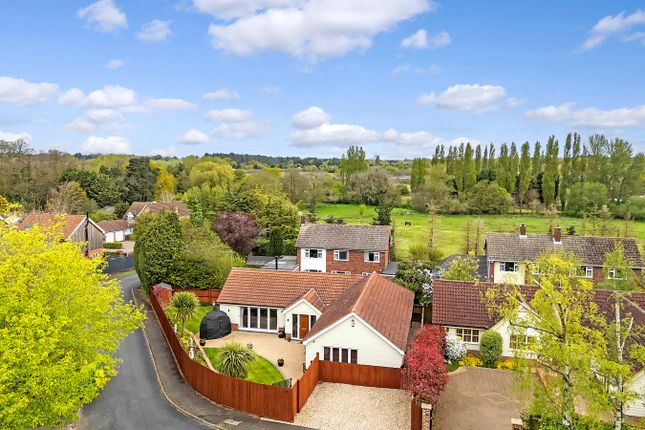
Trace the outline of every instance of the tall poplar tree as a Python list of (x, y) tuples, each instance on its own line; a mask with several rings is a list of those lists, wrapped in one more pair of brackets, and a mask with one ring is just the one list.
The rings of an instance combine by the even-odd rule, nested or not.
[(519, 170), (518, 199), (521, 208), (526, 202), (526, 196), (531, 183), (532, 173), (532, 165), (530, 155), (530, 144), (526, 141), (521, 148), (521, 153)]
[(550, 136), (547, 143), (544, 173), (542, 182), (543, 200), (546, 207), (548, 208), (556, 202), (555, 200), (557, 196), (557, 183), (559, 178), (558, 171), (558, 155), (559, 151), (558, 142), (555, 136)]
[(365, 150), (361, 147), (351, 145), (346, 154), (342, 155), (340, 163), (340, 172), (342, 181), (344, 185), (347, 185), (351, 176), (357, 173), (368, 170), (368, 162), (366, 159)]
[(463, 181), (463, 190), (468, 192), (473, 190), (477, 180), (477, 176), (475, 160), (473, 158), (473, 149), (470, 143), (468, 143), (465, 148), (463, 164), (463, 170), (464, 174)]

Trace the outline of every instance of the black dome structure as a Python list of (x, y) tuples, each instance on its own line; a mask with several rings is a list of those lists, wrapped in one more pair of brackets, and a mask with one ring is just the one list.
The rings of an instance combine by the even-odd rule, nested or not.
[(231, 324), (230, 319), (227, 314), (219, 309), (215, 308), (205, 315), (200, 324), (200, 339), (204, 340), (221, 338), (231, 333)]

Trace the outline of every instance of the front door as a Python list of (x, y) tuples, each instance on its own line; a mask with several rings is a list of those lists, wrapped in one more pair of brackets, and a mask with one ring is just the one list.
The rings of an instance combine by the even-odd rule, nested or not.
[(309, 315), (304, 314), (300, 314), (299, 317), (299, 338), (302, 339), (308, 334), (309, 328)]

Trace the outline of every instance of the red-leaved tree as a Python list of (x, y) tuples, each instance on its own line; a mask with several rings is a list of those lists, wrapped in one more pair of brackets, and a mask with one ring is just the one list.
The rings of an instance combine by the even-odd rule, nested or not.
[(254, 217), (244, 212), (221, 212), (216, 215), (212, 225), (212, 229), (219, 237), (224, 242), (241, 255), (248, 255), (254, 247), (254, 243), (260, 232), (260, 228), (257, 223)]
[(436, 405), (448, 382), (447, 368), (443, 356), (443, 348), (445, 333), (441, 327), (427, 325), (420, 330), (407, 352), (403, 371), (403, 375), (406, 388), (411, 392), (414, 397), (432, 405)]

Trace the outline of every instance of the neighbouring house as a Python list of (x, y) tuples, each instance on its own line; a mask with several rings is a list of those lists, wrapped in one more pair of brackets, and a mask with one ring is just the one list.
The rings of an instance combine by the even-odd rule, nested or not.
[(122, 242), (126, 240), (126, 236), (131, 235), (133, 231), (133, 227), (125, 220), (122, 219), (118, 220), (109, 220), (101, 221), (97, 224), (105, 231), (105, 242)]
[(395, 272), (394, 268), (388, 271), (391, 239), (391, 228), (387, 226), (328, 224), (320, 224), (306, 223), (301, 225), (300, 231), (296, 241), (297, 261), (301, 272), (328, 272), (338, 274), (360, 274), (367, 275), (375, 271), (379, 273), (386, 272)]
[(136, 218), (145, 213), (157, 213), (163, 210), (176, 213), (181, 218), (185, 218), (190, 216), (190, 212), (186, 206), (182, 201), (170, 201), (168, 202), (133, 202), (123, 216), (122, 219), (128, 221), (129, 224), (133, 224), (136, 222)]
[(246, 266), (248, 267), (269, 270), (279, 270), (294, 271), (298, 270), (297, 260), (296, 256), (281, 256), (277, 257), (271, 256), (247, 256)]
[[(492, 284), (470, 282), (464, 281), (434, 280), (433, 288), (432, 323), (443, 326), (447, 334), (452, 334), (461, 338), (469, 351), (479, 352), (479, 341), (482, 333), (487, 330), (497, 331), (502, 337), (502, 357), (513, 357), (520, 345), (526, 345), (540, 335), (530, 330), (520, 335), (515, 333), (507, 320), (496, 318), (489, 313), (484, 293)], [(631, 292), (628, 298), (623, 297), (624, 303), (624, 314), (630, 313), (633, 317), (635, 326), (640, 330), (645, 329), (645, 292)], [(608, 318), (613, 318), (614, 298), (611, 290), (594, 289), (594, 299), (600, 310)], [(642, 368), (635, 366), (633, 370), (635, 374), (631, 384), (631, 388), (638, 390), (645, 388), (645, 374)], [(628, 414), (634, 416), (645, 416), (645, 405), (642, 400), (630, 405), (627, 410)], [(522, 291), (529, 302), (539, 287), (522, 285)], [(522, 307), (519, 311), (520, 316), (530, 311)]]
[(66, 241), (87, 243), (83, 249), (86, 254), (91, 256), (101, 254), (105, 237), (105, 231), (95, 222), (85, 215), (61, 215), (49, 213), (30, 213), (23, 218), (17, 226), (19, 230), (23, 231), (34, 226), (38, 226), (42, 229), (47, 229), (57, 225), (56, 233), (61, 234), (62, 240)]
[[(612, 252), (617, 244), (622, 244), (626, 258), (630, 263), (637, 277), (641, 276), (644, 265), (636, 240), (631, 238), (625, 238), (563, 235), (560, 227), (555, 227), (552, 234), (527, 234), (526, 226), (521, 224), (518, 233), (488, 233), (485, 238), (484, 249), (487, 261), (488, 275), (491, 282), (498, 283), (515, 284), (519, 285), (527, 282), (528, 271), (533, 269), (529, 265), (545, 252), (560, 250), (574, 254), (581, 260), (581, 267), (577, 275), (591, 280), (596, 283), (604, 281), (605, 277), (603, 266), (606, 254)], [(616, 272), (609, 268), (609, 279)]]
[(414, 296), (412, 292), (373, 272), (369, 276), (281, 271), (241, 268), (234, 268), (229, 274), (217, 302), (230, 319), (234, 330), (241, 330), (274, 333), (284, 332), (288, 339), (301, 341), (305, 347), (307, 366), (318, 353), (321, 359), (335, 361), (398, 368), (402, 365), (410, 326)]
[(436, 278), (442, 278), (444, 274), (449, 268), (451, 264), (455, 259), (460, 258), (466, 258), (475, 259), (477, 262), (477, 276), (480, 281), (488, 281), (488, 269), (487, 260), (486, 256), (476, 256), (465, 254), (453, 254), (440, 261), (435, 269), (433, 269), (433, 276)]

